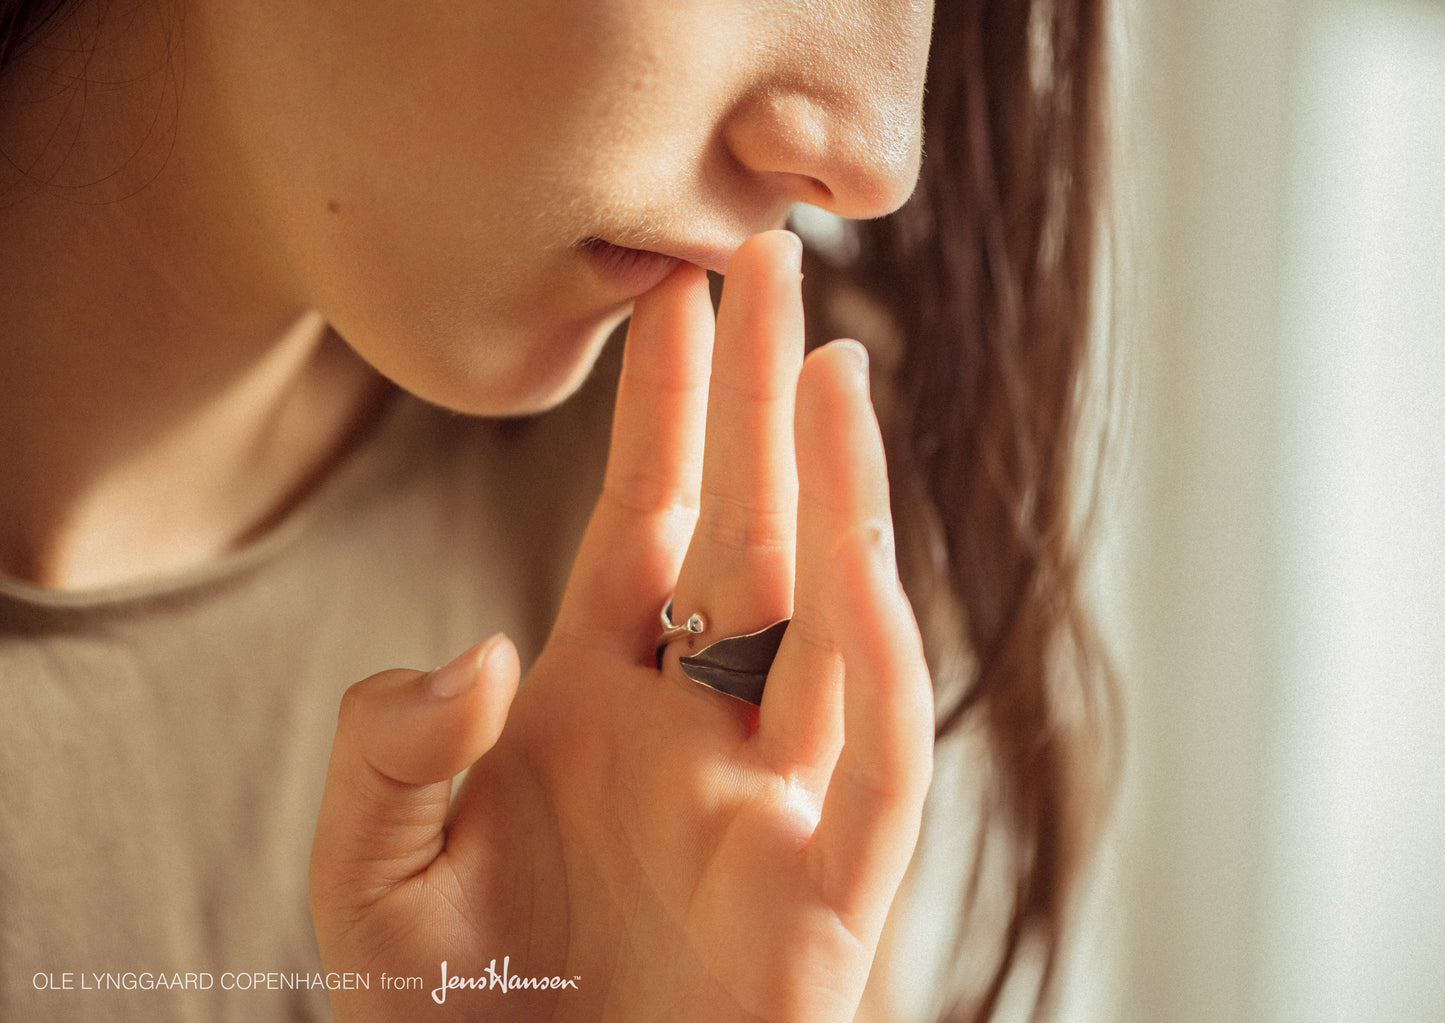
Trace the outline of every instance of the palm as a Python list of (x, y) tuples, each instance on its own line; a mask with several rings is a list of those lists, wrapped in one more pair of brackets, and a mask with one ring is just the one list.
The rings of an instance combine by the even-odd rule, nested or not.
[[(854, 1013), (889, 902), (911, 850), (928, 767), (929, 700), (915, 632), (880, 537), (888, 515), (880, 449), (846, 353), (827, 354), (804, 369), (794, 477), (791, 394), (797, 353), (768, 333), (801, 333), (765, 242), (742, 257), (742, 279), (760, 275), (748, 313), (730, 315), (725, 295), (705, 429), (706, 360), (667, 334), (700, 333), (698, 284), (672, 281), (634, 317), (605, 492), (583, 543), (553, 636), (516, 697), (495, 746), (474, 766), (453, 807), (447, 832), (386, 860), (393, 882), (355, 914), (363, 922), (333, 943), (318, 909), (323, 946), (359, 947), (432, 977), (444, 959), (454, 974), (477, 975), (505, 955), (513, 975), (578, 978), (576, 988), (546, 995), (456, 991), (444, 1007), (473, 1018), (846, 1020)], [(748, 631), (793, 613), (759, 711), (686, 680), (671, 654), (660, 672), (652, 660), (657, 611), (675, 584), (681, 608), (707, 607), (711, 637)], [(645, 374), (636, 372), (638, 346), (651, 342)], [(695, 450), (705, 431), (707, 453), (701, 481)]]
[[(867, 943), (851, 933), (824, 899), (806, 856), (829, 766), (799, 772), (791, 782), (765, 761), (745, 722), (746, 710), (695, 686), (692, 691), (637, 666), (617, 663), (585, 677), (608, 679), (605, 687), (578, 684), (569, 666), (585, 662), (585, 651), (562, 646), (538, 665), (527, 685), (556, 688), (514, 706), (521, 741), (538, 734), (530, 754), (557, 826), (552, 840), (566, 865), (568, 918), (577, 925), (564, 935), (568, 947), (551, 949), (552, 962), (578, 961), (577, 974), (609, 977), (609, 982), (659, 999), (648, 1011), (633, 1010), (635, 1019), (678, 1019), (673, 1004), (679, 992), (735, 1010), (709, 1013), (709, 1018), (796, 1018), (777, 1010), (818, 981), (808, 973), (850, 962), (867, 974)], [(591, 957), (586, 953), (588, 928), (614, 936)], [(464, 798), (486, 800), (486, 783), (478, 777)], [(584, 1009), (577, 1018), (597, 1018)]]

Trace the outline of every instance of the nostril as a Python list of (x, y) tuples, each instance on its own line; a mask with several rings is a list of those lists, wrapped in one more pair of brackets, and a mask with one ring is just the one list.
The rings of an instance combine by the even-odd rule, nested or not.
[(801, 200), (818, 207), (829, 208), (834, 205), (835, 197), (833, 191), (825, 182), (818, 178), (809, 176), (807, 180), (814, 196)]

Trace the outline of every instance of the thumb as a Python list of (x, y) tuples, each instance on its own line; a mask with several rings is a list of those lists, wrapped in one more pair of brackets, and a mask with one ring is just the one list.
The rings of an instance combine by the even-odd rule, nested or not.
[(310, 885), (313, 914), (319, 919), (369, 906), (399, 884), (423, 871), (443, 850), (452, 779), (491, 749), (500, 735), (519, 680), (519, 661), (514, 645), (500, 633), (432, 672), (388, 670), (351, 686), (343, 696), (311, 856)]

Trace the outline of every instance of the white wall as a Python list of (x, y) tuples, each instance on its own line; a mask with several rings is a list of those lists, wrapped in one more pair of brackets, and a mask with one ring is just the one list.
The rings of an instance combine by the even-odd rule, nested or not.
[(1267, 970), (1261, 980), (1261, 1011), (1271, 1020), (1445, 1020), (1445, 4), (1330, 5), (1303, 29), (1288, 222), (1283, 336), (1286, 365), (1280, 482), (1288, 489), (1278, 517), (1282, 569), (1277, 716), (1271, 736), (1266, 794), (1274, 813), (1262, 876)]
[(1131, 752), (1119, 823), (1118, 858), (1102, 900), (1119, 936), (1115, 1003), (1099, 1017), (1146, 1021), (1445, 1020), (1445, 4), (1400, 0), (1134, 0), (1126, 9), (1122, 192), (1126, 265), (1120, 293), (1137, 378), (1129, 457), (1104, 574), (1127, 678)]

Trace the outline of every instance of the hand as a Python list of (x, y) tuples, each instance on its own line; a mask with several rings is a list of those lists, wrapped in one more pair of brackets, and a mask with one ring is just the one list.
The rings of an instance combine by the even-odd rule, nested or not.
[[(798, 240), (783, 231), (754, 237), (733, 256), (715, 329), (703, 271), (686, 264), (637, 303), (629, 331), (604, 488), (574, 566), (552, 636), (518, 692), (516, 652), (499, 636), (436, 672), (389, 671), (353, 686), (344, 699), (312, 855), (311, 904), (326, 969), (369, 974), (371, 990), (332, 993), (338, 1020), (444, 1019), (852, 1021), (885, 918), (913, 849), (931, 769), (933, 699), (916, 626), (896, 573), (883, 450), (868, 398), (865, 355), (854, 342), (829, 344), (803, 361)], [(675, 589), (678, 621), (700, 610), (708, 624), (696, 646), (793, 616), (758, 709), (687, 680), (678, 665), (680, 639), (655, 666), (658, 611)], [(553, 977), (563, 986), (548, 991), (442, 988), (442, 962), (451, 978)], [(383, 989), (382, 975), (423, 978), (420, 989)], [(449, 779), (472, 765), (454, 801)]]

